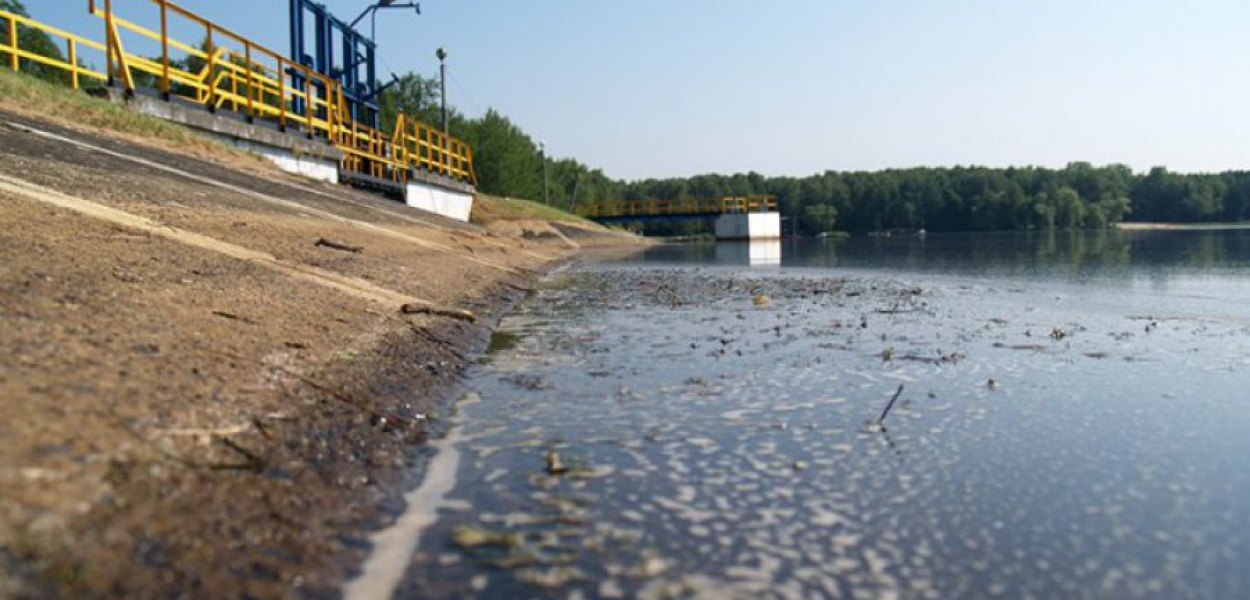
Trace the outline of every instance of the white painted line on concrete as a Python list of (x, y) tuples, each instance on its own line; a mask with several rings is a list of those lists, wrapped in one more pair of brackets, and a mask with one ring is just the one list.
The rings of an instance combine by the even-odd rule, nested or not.
[(0, 174), (0, 190), (22, 197), (76, 212), (80, 214), (241, 260), (261, 265), (295, 278), (314, 283), (363, 299), (388, 305), (397, 311), (404, 303), (432, 304), (427, 301), (384, 288), (364, 280), (305, 265), (282, 260), (268, 253), (255, 250), (157, 222), (145, 217), (72, 196), (44, 187)]
[(495, 269), (512, 273), (520, 273), (519, 269), (463, 253), (444, 245), (406, 235), (378, 225), (341, 216), (333, 213), (224, 182), (156, 162), (98, 146), (19, 123), (9, 121), (8, 126), (18, 130), (104, 154), (177, 175), (191, 180), (235, 192), (268, 203), (303, 212), (418, 245), (433, 250), (450, 254), (462, 255), (464, 259)]

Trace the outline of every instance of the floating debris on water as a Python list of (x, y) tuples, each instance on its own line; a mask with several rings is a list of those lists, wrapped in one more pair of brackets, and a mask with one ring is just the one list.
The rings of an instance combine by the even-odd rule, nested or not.
[[(1218, 443), (1250, 453), (1248, 409), (1209, 400), (1202, 392), (1232, 385), (1250, 369), (1250, 340), (1240, 323), (1156, 329), (1152, 336), (1124, 337), (1123, 301), (1117, 292), (1073, 324), (1071, 307), (1027, 304), (1048, 296), (1021, 283), (998, 287), (951, 282), (908, 283), (889, 273), (851, 278), (737, 271), (621, 268), (566, 273), (558, 284), (547, 284), (503, 325), (517, 334), (515, 344), (474, 369), (468, 383), (482, 399), (469, 407), (457, 511), (446, 510), (411, 565), (410, 578), (423, 597), (663, 598), (976, 597), (994, 589), (1031, 597), (1071, 597), (1090, 589), (1105, 597), (1186, 597), (1202, 568), (1232, 574), (1250, 547), (1238, 524), (1250, 518), (1249, 479), (1229, 456), (1200, 452)], [(1245, 597), (1236, 577), (1196, 584), (1209, 597)], [(751, 310), (742, 304), (744, 293), (767, 298), (771, 310)], [(1219, 538), (1221, 550), (1197, 555), (1192, 543)], [(1211, 437), (1192, 434), (1195, 420), (1222, 433)], [(1222, 506), (1219, 514), (1188, 509), (1212, 503)], [(1048, 330), (1054, 343), (1033, 344)], [(1112, 354), (1135, 359), (1097, 361)]]
[(556, 450), (553, 449), (548, 451), (546, 458), (546, 472), (550, 475), (562, 475), (568, 473), (569, 469), (563, 462), (560, 455)]

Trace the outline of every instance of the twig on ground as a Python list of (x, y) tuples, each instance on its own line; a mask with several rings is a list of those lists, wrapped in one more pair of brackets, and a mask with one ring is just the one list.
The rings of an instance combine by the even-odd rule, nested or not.
[(221, 442), (224, 446), (241, 455), (247, 460), (243, 463), (235, 464), (214, 464), (211, 468), (218, 470), (247, 470), (259, 472), (263, 471), (267, 465), (267, 461), (263, 458), (233, 441), (227, 437), (221, 437)]
[(361, 246), (356, 246), (324, 238), (318, 238), (314, 245), (321, 247), (326, 247), (353, 253), (362, 253), (365, 249)]
[(466, 310), (441, 308), (423, 304), (415, 303), (408, 303), (401, 306), (401, 312), (404, 314), (425, 314), (450, 318), (470, 323), (476, 323), (478, 317), (473, 313)]
[(256, 324), (257, 322), (250, 318), (225, 311), (218, 311), (214, 310), (212, 314), (226, 319), (239, 321), (250, 324)]

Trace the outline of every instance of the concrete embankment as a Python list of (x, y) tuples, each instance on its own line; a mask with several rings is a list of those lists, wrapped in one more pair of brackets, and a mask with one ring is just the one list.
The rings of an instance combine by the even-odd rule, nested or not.
[(284, 174), (240, 153), (197, 150), (197, 156), (24, 115), (0, 111), (0, 486), (0, 597), (332, 597), (363, 556), (365, 535), (392, 517), (420, 469), (415, 446), (437, 429), (460, 369), (481, 349), (493, 323), (531, 284), (534, 277), (588, 243), (639, 243), (578, 225), (503, 222), (484, 228), (421, 213), (382, 198)]

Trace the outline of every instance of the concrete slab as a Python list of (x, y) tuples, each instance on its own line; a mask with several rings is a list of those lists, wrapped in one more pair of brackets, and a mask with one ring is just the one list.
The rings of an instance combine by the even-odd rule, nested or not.
[(776, 239), (781, 237), (780, 214), (775, 212), (767, 212), (765, 213), (744, 213), (719, 215), (715, 222), (715, 234), (717, 239), (724, 240)]

